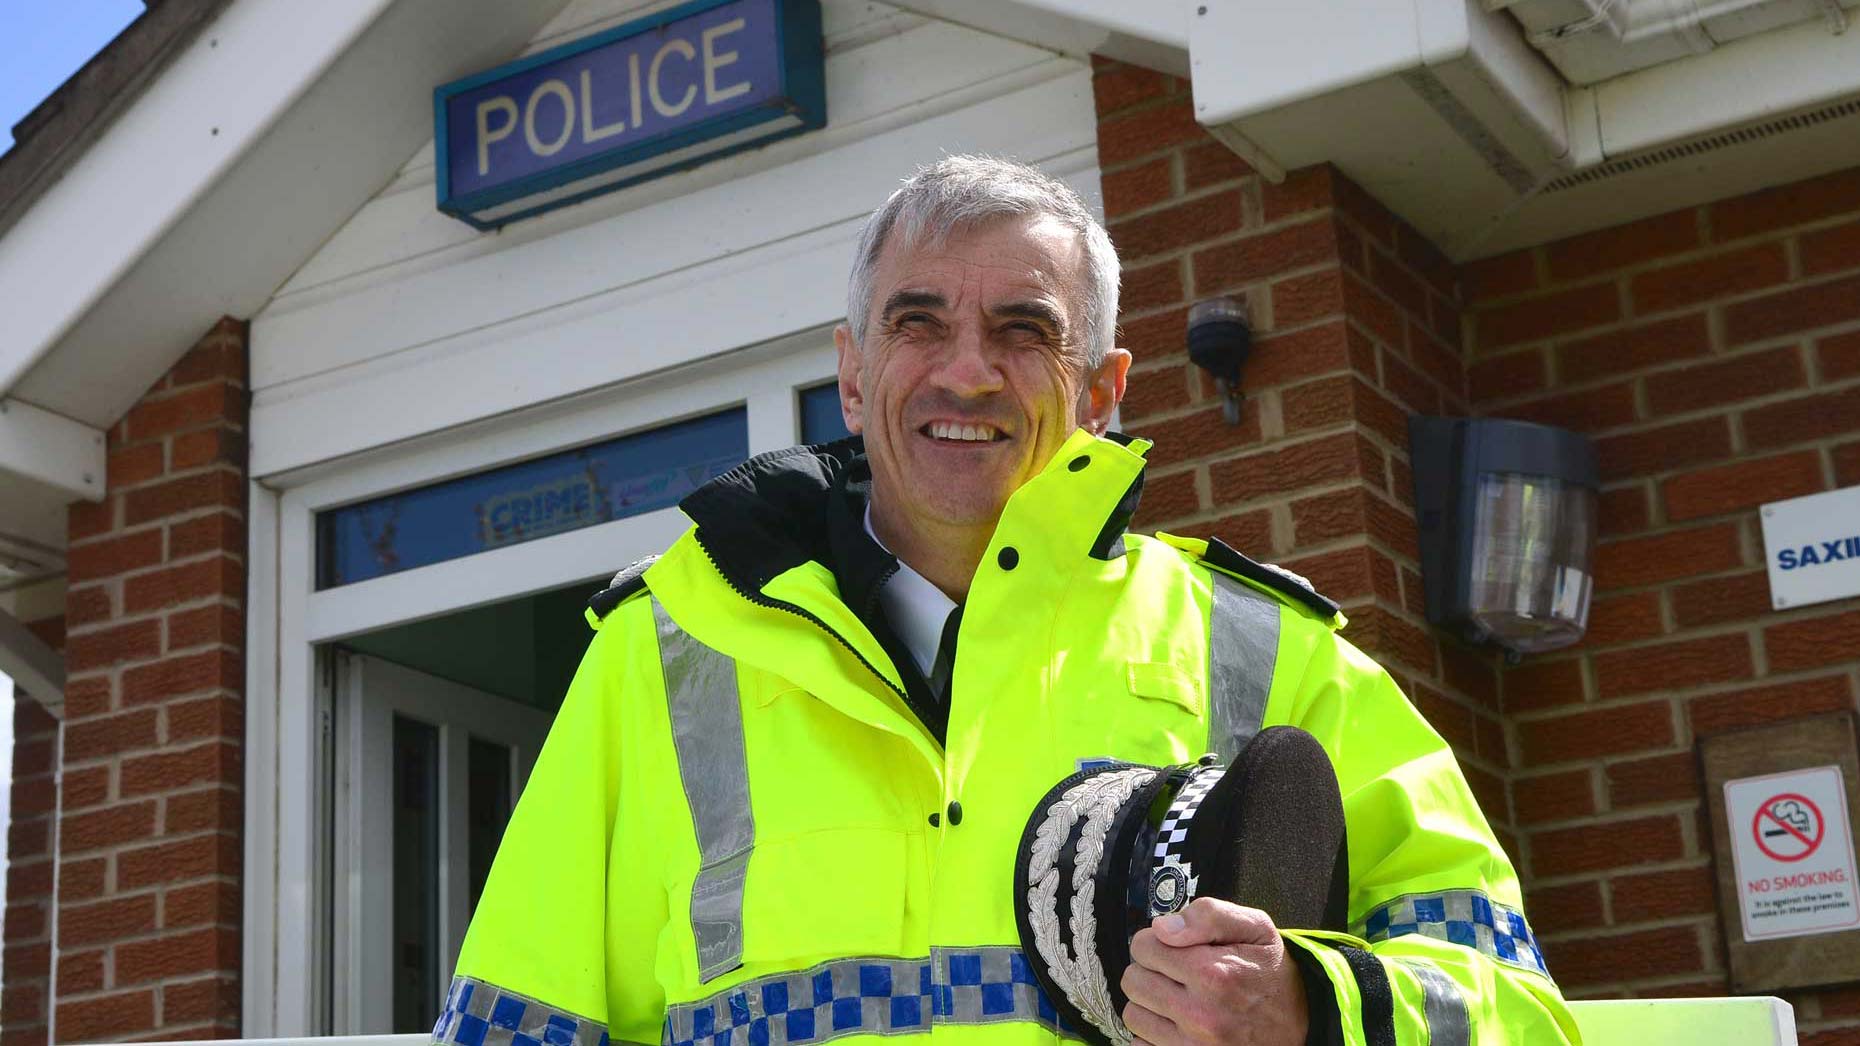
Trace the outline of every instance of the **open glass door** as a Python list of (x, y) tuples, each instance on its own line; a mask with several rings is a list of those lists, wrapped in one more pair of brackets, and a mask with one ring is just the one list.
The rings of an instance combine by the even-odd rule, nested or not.
[(408, 1033), (429, 1030), (438, 1013), (462, 940), (506, 824), (553, 718), (547, 711), (371, 656), (333, 650), (337, 724), (334, 836), (334, 1022), (338, 1034)]

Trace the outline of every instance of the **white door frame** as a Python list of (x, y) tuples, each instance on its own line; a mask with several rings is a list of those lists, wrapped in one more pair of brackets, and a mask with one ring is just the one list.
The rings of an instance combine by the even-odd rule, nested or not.
[(244, 911), (244, 1034), (251, 1038), (327, 1034), (332, 1024), (331, 985), (325, 982), (333, 924), (326, 782), (333, 779), (330, 693), (329, 660), (318, 647), (355, 635), (555, 588), (607, 572), (669, 545), (689, 524), (673, 507), (322, 591), (314, 589), (315, 515), (322, 510), (737, 406), (746, 407), (751, 456), (793, 444), (799, 439), (798, 393), (835, 375), (831, 328), (824, 326), (609, 389), (428, 436), (368, 454), (255, 480), (250, 484)]

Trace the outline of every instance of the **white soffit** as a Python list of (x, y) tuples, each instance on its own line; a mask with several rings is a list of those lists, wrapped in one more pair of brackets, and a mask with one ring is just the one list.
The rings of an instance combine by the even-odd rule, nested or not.
[(1246, 0), (1208, 0), (1196, 3), (1189, 33), (1197, 118), (1220, 138), (1243, 143), (1236, 148), (1269, 174), (1330, 161), (1450, 253), (1506, 214), (1534, 187), (1567, 171), (1570, 142), (1562, 79), (1527, 43), (1514, 20), (1466, 0), (1420, 0), (1408, 5), (1381, 0), (1333, 0), (1266, 7)]
[[(1597, 20), (1584, 32), (1598, 48), (1633, 46), (1634, 25), (1649, 26), (1644, 0), (1527, 0), (1511, 5), (1470, 0), (1418, 0), (1407, 6), (1378, 0), (1325, 0), (1266, 8), (1249, 0), (1197, 0), (1190, 31), (1195, 98), (1200, 121), (1268, 174), (1330, 161), (1458, 261), (1859, 164), (1860, 140), (1847, 117), (1828, 108), (1860, 96), (1860, 32), (1834, 33), (1843, 11), (1835, 2), (1809, 4), (1822, 14), (1804, 21), (1802, 0), (1758, 0), (1711, 4), (1687, 31), (1712, 35), (1699, 50), (1586, 87), (1570, 87), (1537, 49), (1512, 13)], [(1599, 165), (1608, 166), (1607, 180), (1581, 177)]]
[(69, 494), (57, 488), (19, 476), (6, 476), (0, 483), (0, 592), (23, 582), (60, 574), (64, 571)]
[(1816, 23), (1828, 32), (1843, 27), (1849, 9), (1860, 7), (1859, 0), (1581, 0), (1487, 0), (1488, 10), (1504, 9), (1522, 24), (1532, 45), (1538, 48), (1571, 84), (1591, 86), (1624, 74), (1707, 53), (1724, 44), (1800, 23)]
[(431, 136), (431, 87), (514, 54), (562, 5), (562, 0), (505, 3), (500, 0), (237, 0), (203, 31), (0, 241), (0, 292), (9, 302), (9, 337), (0, 344), (0, 391), (100, 429), (111, 424), (222, 315), (249, 316)]
[(1732, 197), (1792, 181), (1860, 166), (1860, 99), (1852, 99), (1643, 151), (1586, 167), (1548, 185), (1472, 246), (1466, 257), (1482, 257), (1588, 231), (1616, 226), (1646, 216)]

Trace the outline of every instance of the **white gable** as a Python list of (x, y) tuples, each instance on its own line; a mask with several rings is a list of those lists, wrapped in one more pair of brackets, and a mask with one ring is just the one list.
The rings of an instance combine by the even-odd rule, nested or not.
[[(1087, 65), (1011, 40), (859, 0), (824, 0), (828, 127), (482, 234), (436, 210), (430, 142), (286, 282), (253, 322), (253, 472), (258, 476), (291, 469), (642, 376), (832, 322), (843, 313), (844, 284), (857, 225), (914, 166), (953, 151), (988, 151), (1041, 163), (1096, 199), (1096, 130)], [(610, 27), (664, 5), (612, 0), (577, 0), (535, 37), (531, 51)]]

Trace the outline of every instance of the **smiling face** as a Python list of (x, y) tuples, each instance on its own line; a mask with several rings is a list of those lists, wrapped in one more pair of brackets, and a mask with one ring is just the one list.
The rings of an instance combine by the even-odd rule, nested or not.
[(841, 403), (850, 430), (863, 434), (873, 476), (874, 515), (883, 530), (929, 535), (954, 529), (991, 533), (1009, 496), (1044, 467), (1064, 441), (1081, 425), (1101, 434), (1122, 394), (1129, 353), (1111, 349), (1096, 372), (1090, 371), (1084, 335), (1084, 251), (1078, 235), (1056, 219), (1009, 217), (954, 231), (943, 243), (901, 246), (894, 235), (878, 258), (863, 345), (855, 345), (844, 326), (837, 333)]

